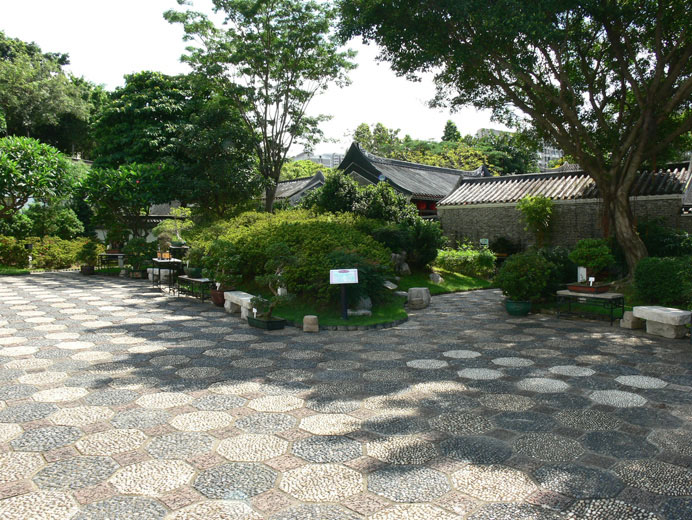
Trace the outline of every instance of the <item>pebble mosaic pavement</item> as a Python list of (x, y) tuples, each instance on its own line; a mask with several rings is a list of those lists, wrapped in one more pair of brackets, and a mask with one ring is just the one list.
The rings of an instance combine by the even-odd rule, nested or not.
[(305, 334), (296, 329), (268, 332), (256, 330), (212, 305), (169, 297), (138, 281), (60, 273), (0, 278), (0, 517), (4, 520), (132, 519), (145, 520), (455, 520), (677, 520), (692, 519), (692, 349), (688, 341), (659, 339), (600, 323), (557, 320), (551, 316), (508, 317), (495, 290), (435, 297), (430, 308), (410, 313), (409, 321), (393, 329)]

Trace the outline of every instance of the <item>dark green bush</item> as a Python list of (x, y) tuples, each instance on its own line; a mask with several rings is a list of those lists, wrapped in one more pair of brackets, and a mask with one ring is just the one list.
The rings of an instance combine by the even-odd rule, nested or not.
[(305, 208), (312, 208), (321, 213), (328, 212), (334, 213), (351, 212), (358, 197), (359, 191), (359, 185), (353, 178), (339, 171), (327, 177), (323, 186), (315, 190), (310, 191), (302, 200), (301, 205)]
[(25, 249), (23, 241), (10, 236), (0, 236), (0, 265), (11, 267), (24, 268), (28, 267), (29, 263), (29, 251)]
[[(77, 255), (87, 239), (83, 238), (71, 240), (65, 240), (55, 237), (30, 237), (23, 240), (18, 240), (12, 237), (0, 237), (0, 264), (13, 267), (25, 268), (29, 266), (29, 254), (32, 258), (32, 268), (39, 269), (61, 269), (73, 267), (77, 262)], [(33, 249), (30, 251), (25, 248), (26, 244), (33, 244)]]
[[(239, 250), (232, 241), (219, 239), (212, 242), (209, 246), (202, 260), (202, 264), (204, 268), (203, 273), (204, 276), (220, 284), (227, 289), (230, 290), (241, 281), (240, 268), (241, 256)], [(197, 250), (194, 246), (190, 251)]]
[(652, 219), (654, 220), (643, 221), (638, 224), (638, 232), (645, 245), (650, 256), (657, 257), (667, 257), (692, 255), (692, 235), (683, 231), (672, 228), (665, 225), (662, 219)]
[(550, 273), (553, 267), (545, 258), (534, 251), (529, 251), (510, 256), (504, 262), (495, 278), (494, 282), (508, 299), (515, 301), (534, 301), (540, 299), (548, 282)]
[(569, 255), (569, 259), (578, 266), (586, 267), (594, 275), (615, 263), (615, 259), (606, 240), (602, 239), (591, 239), (589, 238), (580, 240)]
[(488, 248), (476, 248), (470, 244), (465, 244), (456, 249), (450, 249), (440, 250), (435, 261), (435, 265), (442, 269), (469, 276), (480, 278), (489, 278), (494, 273), (496, 257)]
[(495, 239), (490, 243), (489, 247), (492, 252), (499, 254), (505, 254), (509, 255), (517, 253), (521, 251), (521, 247), (519, 243), (513, 241), (506, 237), (502, 236)]
[(145, 238), (136, 237), (129, 240), (123, 249), (123, 253), (127, 255), (127, 261), (134, 271), (141, 271), (152, 265), (152, 259), (156, 257), (158, 248), (158, 242), (147, 242)]
[(536, 252), (552, 265), (549, 275), (549, 279), (543, 292), (544, 297), (553, 295), (566, 284), (577, 281), (577, 266), (569, 259), (569, 249), (560, 246), (554, 247), (546, 247), (540, 249)]
[(380, 302), (384, 300), (388, 289), (384, 288), (386, 269), (383, 265), (375, 262), (356, 253), (343, 250), (335, 250), (327, 256), (330, 263), (330, 269), (347, 268), (354, 268), (358, 269), (358, 284), (349, 285), (347, 289), (347, 295), (349, 304), (354, 305), (362, 298), (369, 296), (373, 302)]
[(692, 257), (648, 257), (641, 260), (636, 267), (634, 275), (635, 287), (639, 296), (648, 304), (677, 305), (684, 305), (692, 302)]
[(416, 217), (409, 223), (390, 224), (375, 229), (370, 233), (372, 237), (392, 251), (397, 253), (403, 251), (407, 252), (407, 262), (413, 269), (422, 269), (436, 259), (439, 249), (443, 248), (447, 243), (439, 223)]
[(102, 247), (100, 243), (96, 241), (92, 240), (87, 240), (78, 252), (75, 259), (83, 265), (90, 266), (96, 266), (98, 259), (98, 254), (102, 251)]

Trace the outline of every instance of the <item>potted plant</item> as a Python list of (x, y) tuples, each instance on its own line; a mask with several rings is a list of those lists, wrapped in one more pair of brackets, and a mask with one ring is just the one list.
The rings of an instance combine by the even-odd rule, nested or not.
[(540, 298), (541, 293), (547, 284), (552, 265), (540, 255), (534, 252), (526, 252), (513, 255), (506, 259), (494, 280), (495, 285), (499, 287), (506, 297), (505, 308), (510, 315), (521, 316), (527, 315), (531, 309), (531, 302)]
[(113, 224), (108, 229), (105, 239), (107, 245), (106, 252), (108, 254), (116, 254), (121, 253), (124, 244), (127, 240), (129, 236), (129, 232), (118, 224)]
[(169, 249), (171, 245), (171, 235), (165, 231), (158, 234), (157, 238), (158, 246), (158, 251), (157, 258), (162, 259), (166, 259), (170, 258)]
[(232, 242), (225, 240), (214, 240), (211, 244), (203, 261), (203, 275), (212, 280), (210, 291), (210, 295), (213, 303), (218, 306), (224, 306), (224, 292), (233, 290), (235, 286), (242, 278), (239, 274), (240, 256), (236, 247)]
[(76, 256), (77, 261), (80, 262), (80, 270), (83, 275), (91, 275), (95, 274), (95, 267), (97, 263), (99, 250), (98, 243), (93, 240), (87, 240), (82, 247)]
[(255, 276), (258, 284), (267, 286), (272, 295), (269, 299), (259, 296), (254, 297), (251, 301), (253, 305), (253, 316), (248, 316), (248, 323), (252, 326), (268, 330), (276, 330), (284, 328), (285, 320), (281, 318), (276, 318), (272, 316), (275, 307), (289, 298), (287, 294), (279, 289), (285, 287), (284, 269), (295, 262), (295, 258), (286, 243), (277, 243), (269, 246), (266, 251), (267, 259), (264, 267), (266, 274)]
[(568, 289), (577, 292), (583, 292), (596, 293), (607, 292), (610, 287), (610, 283), (603, 282), (605, 276), (605, 269), (614, 263), (615, 259), (606, 241), (602, 239), (581, 239), (572, 251), (568, 256), (570, 260), (579, 266), (585, 267), (587, 272), (587, 278), (592, 277), (597, 281), (593, 283), (587, 281), (568, 284)]
[(192, 278), (201, 278), (202, 274), (205, 251), (203, 247), (199, 246), (192, 246), (187, 252), (185, 259), (185, 274)]
[(146, 268), (151, 265), (152, 261), (156, 254), (157, 246), (157, 242), (147, 242), (145, 238), (136, 237), (130, 240), (123, 249), (123, 253), (127, 255), (127, 260), (131, 268), (130, 277), (135, 278), (146, 278), (147, 274)]

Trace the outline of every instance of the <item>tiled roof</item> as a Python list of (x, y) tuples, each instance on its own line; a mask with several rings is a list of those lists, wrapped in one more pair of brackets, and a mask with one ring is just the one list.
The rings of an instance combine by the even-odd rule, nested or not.
[(490, 172), (485, 167), (481, 167), (476, 170), (468, 171), (437, 167), (398, 160), (383, 158), (369, 153), (361, 149), (357, 143), (353, 143), (338, 168), (346, 173), (357, 173), (373, 183), (377, 183), (382, 177), (396, 189), (409, 195), (419, 198), (438, 200), (449, 194), (458, 184), (462, 178), (489, 176)]
[[(687, 182), (685, 189), (683, 201), (683, 206), (687, 208), (692, 209), (692, 174), (688, 175)], [(688, 171), (692, 172), (692, 158), (688, 166)]]
[[(555, 200), (593, 199), (600, 197), (594, 180), (583, 171), (558, 173), (545, 173), (473, 179), (464, 179), (456, 190), (437, 204), (441, 206), (498, 203), (515, 203), (527, 195), (542, 195)], [(690, 170), (687, 164), (653, 172), (639, 172), (637, 180), (631, 189), (630, 196), (645, 196), (683, 194), (690, 177)], [(687, 195), (691, 197), (689, 189)]]
[(324, 181), (324, 177), (320, 171), (315, 176), (300, 178), (287, 181), (280, 181), (277, 185), (275, 200), (281, 200), (290, 198), (304, 190), (316, 185), (321, 185)]

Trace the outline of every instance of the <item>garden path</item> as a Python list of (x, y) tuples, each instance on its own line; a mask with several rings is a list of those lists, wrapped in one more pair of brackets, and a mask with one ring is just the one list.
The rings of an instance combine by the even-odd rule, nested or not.
[(496, 290), (433, 297), (431, 308), (411, 313), (410, 321), (394, 329), (306, 334), (295, 329), (273, 332), (255, 330), (211, 305), (167, 297), (140, 281), (66, 274), (0, 278), (0, 519), (256, 519), (287, 520), (514, 519), (692, 519), (692, 353), (689, 342), (659, 339), (597, 323), (558, 320), (544, 315), (510, 319)]

